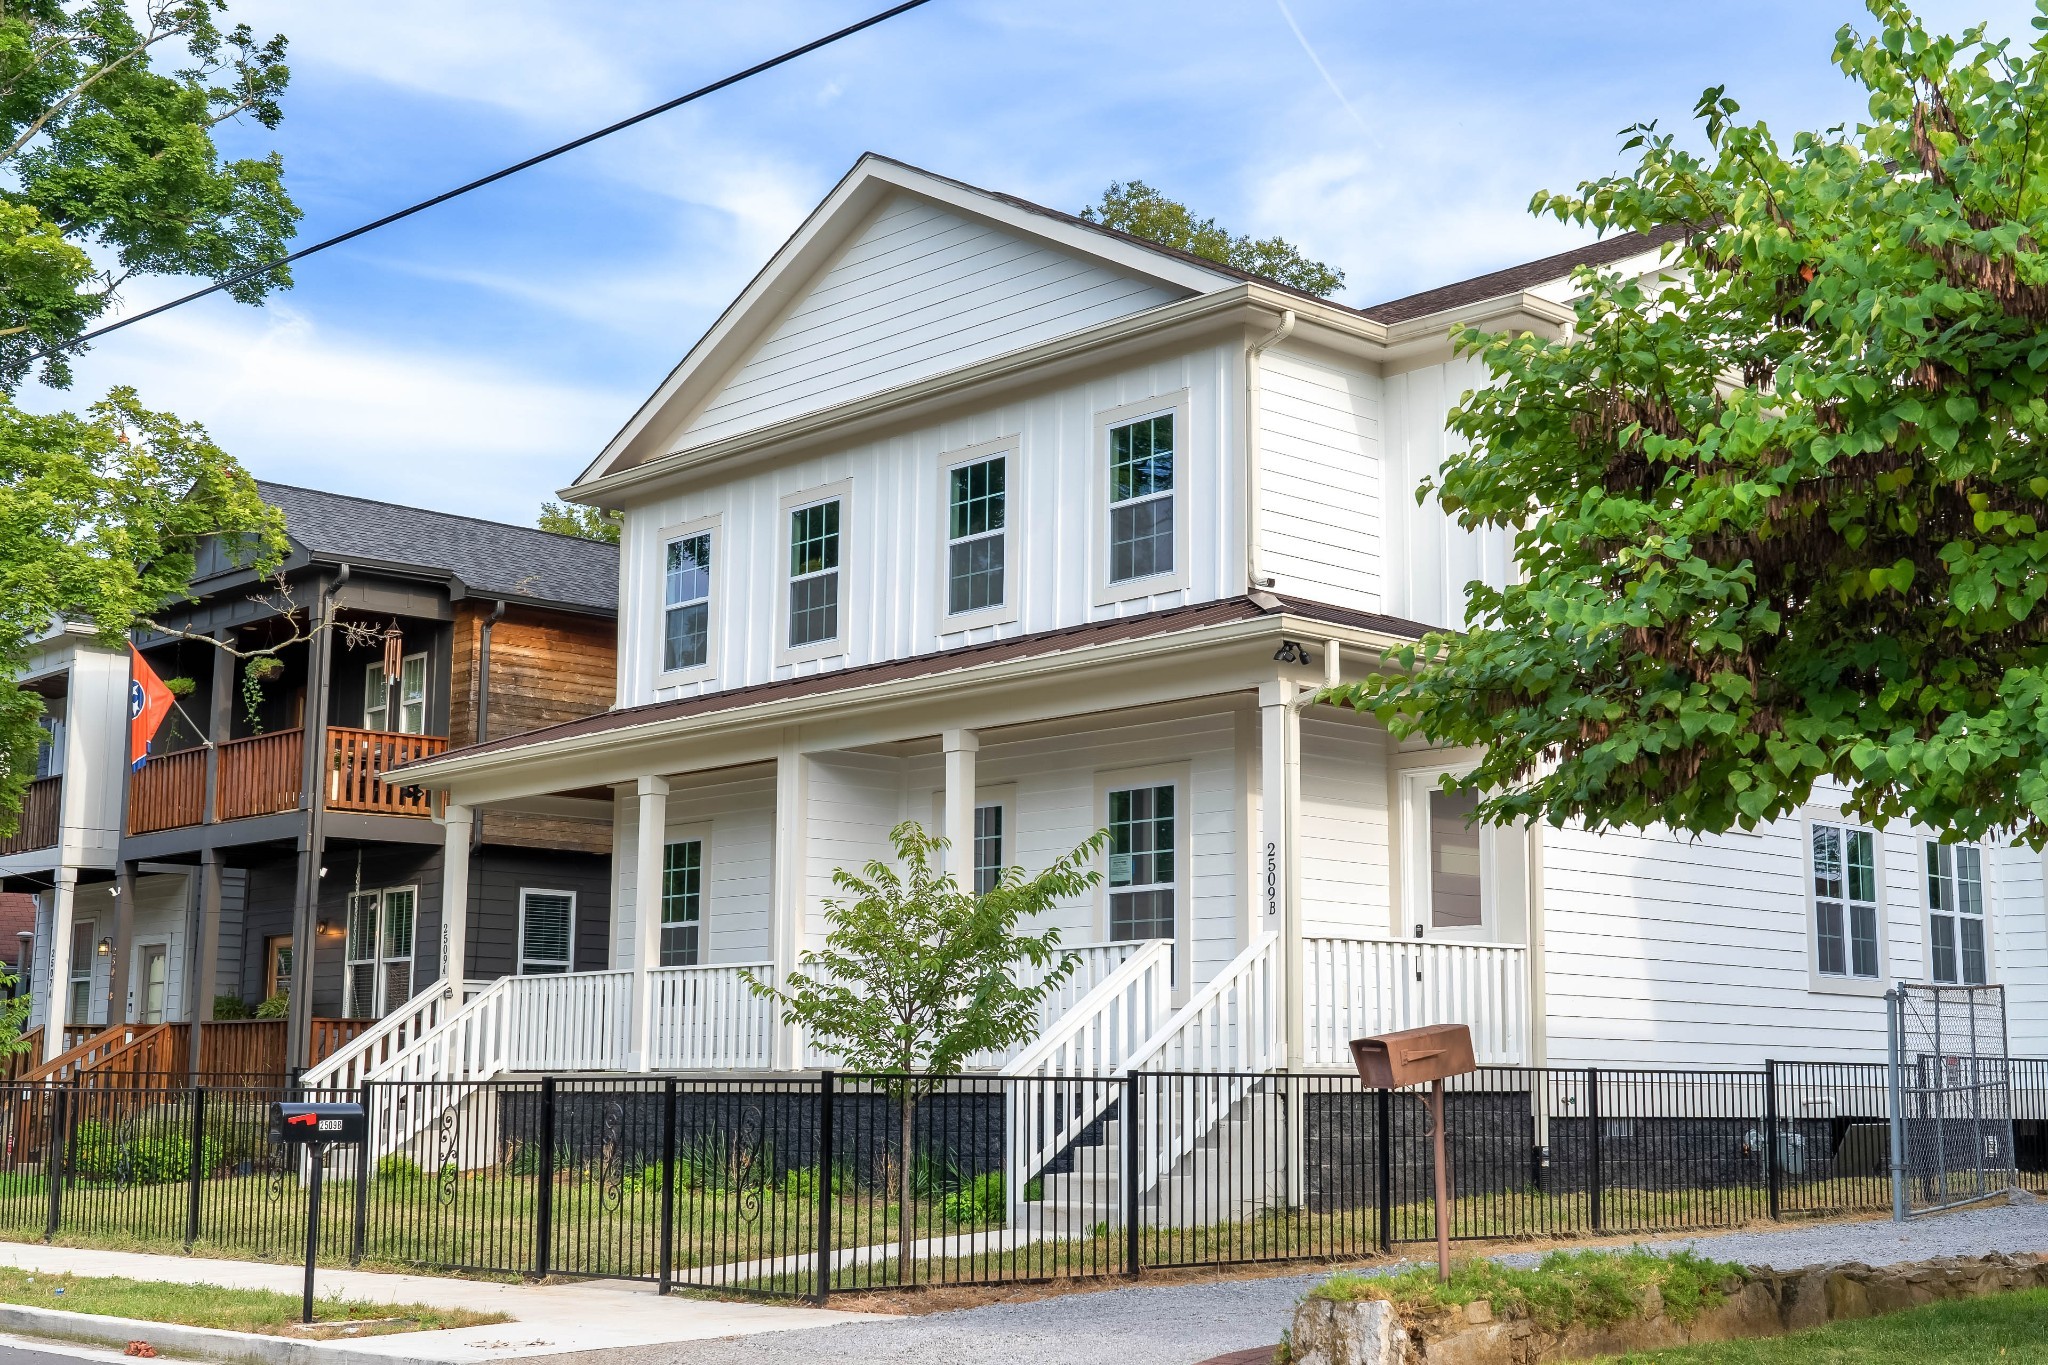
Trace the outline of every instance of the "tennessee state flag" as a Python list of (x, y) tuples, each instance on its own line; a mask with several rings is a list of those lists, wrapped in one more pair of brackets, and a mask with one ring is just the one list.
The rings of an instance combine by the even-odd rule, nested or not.
[(173, 703), (173, 696), (131, 643), (131, 679), (129, 703), (131, 726), (131, 767), (137, 770), (142, 768), (148, 755), (150, 743)]

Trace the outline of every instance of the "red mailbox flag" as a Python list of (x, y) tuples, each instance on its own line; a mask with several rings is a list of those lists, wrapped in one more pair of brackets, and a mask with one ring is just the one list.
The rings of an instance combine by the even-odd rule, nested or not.
[(150, 743), (173, 703), (173, 696), (131, 643), (130, 717), (131, 721), (131, 766), (140, 771), (148, 755)]

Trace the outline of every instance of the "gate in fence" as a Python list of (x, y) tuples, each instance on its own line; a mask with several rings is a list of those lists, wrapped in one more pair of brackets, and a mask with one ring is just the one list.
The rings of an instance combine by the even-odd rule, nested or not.
[(1890, 1056), (1888, 1065), (1894, 1219), (1951, 1209), (2007, 1193), (2020, 1185), (2016, 1160), (2013, 1060), (2008, 1056), (2004, 992), (2002, 986), (1901, 985), (1888, 992)]

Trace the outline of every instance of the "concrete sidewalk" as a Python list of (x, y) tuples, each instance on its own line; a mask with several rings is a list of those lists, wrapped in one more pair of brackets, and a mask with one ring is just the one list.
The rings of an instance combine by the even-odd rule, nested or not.
[[(377, 1303), (413, 1303), (509, 1314), (511, 1322), (431, 1333), (408, 1333), (300, 1346), (343, 1345), (351, 1355), (437, 1362), (488, 1362), (598, 1351), (617, 1351), (616, 1360), (660, 1357), (650, 1349), (718, 1338), (730, 1338), (876, 1320), (877, 1315), (654, 1294), (653, 1286), (609, 1280), (543, 1286), (322, 1268), (317, 1281), (318, 1294)], [(131, 1253), (12, 1242), (0, 1244), (0, 1264), (32, 1270), (274, 1290), (296, 1296), (302, 1288), (303, 1267), (267, 1263)]]

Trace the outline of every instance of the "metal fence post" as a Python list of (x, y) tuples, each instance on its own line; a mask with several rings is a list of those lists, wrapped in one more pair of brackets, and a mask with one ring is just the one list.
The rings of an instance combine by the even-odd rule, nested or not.
[(57, 1086), (46, 1092), (48, 1099), (46, 1110), (49, 1126), (46, 1144), (46, 1187), (47, 1201), (45, 1241), (52, 1241), (58, 1233), (61, 1221), (62, 1195), (68, 1140), (69, 1087)]
[(1597, 1233), (1603, 1230), (1603, 1151), (1599, 1067), (1589, 1067), (1586, 1071), (1588, 1139), (1588, 1209), (1590, 1230)]
[(1140, 1072), (1134, 1069), (1127, 1073), (1122, 1117), (1123, 1143), (1122, 1201), (1125, 1226), (1125, 1273), (1133, 1278), (1140, 1274), (1142, 1253), (1138, 1214), (1138, 1190), (1140, 1166)]
[(1773, 1221), (1781, 1219), (1781, 1170), (1779, 1158), (1779, 1119), (1775, 1061), (1767, 1059), (1764, 1064), (1765, 1103), (1764, 1127), (1765, 1165), (1768, 1213)]
[(674, 1202), (675, 1194), (677, 1081), (671, 1077), (664, 1080), (660, 1131), (661, 1163), (659, 1252), (657, 1293), (664, 1295), (671, 1292), (674, 1260)]
[(820, 1072), (818, 1093), (816, 1243), (814, 1277), (814, 1299), (822, 1306), (829, 1296), (834, 1273), (833, 1218), (835, 1197), (833, 1164), (835, 1148), (834, 1119), (836, 1084), (836, 1073), (829, 1068)]
[(1383, 1253), (1391, 1251), (1393, 1240), (1394, 1173), (1392, 1123), (1392, 1091), (1380, 1090), (1376, 1093), (1377, 1147), (1376, 1155), (1378, 1244)]
[(189, 1183), (183, 1244), (188, 1254), (198, 1239), (201, 1219), (202, 1185), (205, 1173), (206, 1093), (204, 1088), (195, 1086), (189, 1090), (192, 1112), (189, 1160)]
[(1887, 1090), (1889, 1113), (1889, 1147), (1893, 1218), (1895, 1222), (1906, 1222), (1908, 1215), (1904, 1095), (1903, 992), (1895, 987), (1886, 992), (1888, 1027)]
[(369, 1192), (376, 1175), (376, 1155), (374, 1147), (374, 1093), (372, 1084), (367, 1080), (361, 1083), (359, 1097), (365, 1115), (365, 1139), (357, 1148), (355, 1155), (356, 1179), (353, 1202), (353, 1223), (350, 1254), (351, 1265), (360, 1265), (366, 1250)]
[(550, 1276), (555, 1175), (555, 1121), (556, 1079), (550, 1075), (541, 1080), (539, 1126), (541, 1151), (539, 1165), (539, 1186), (536, 1199), (534, 1274), (539, 1280)]

